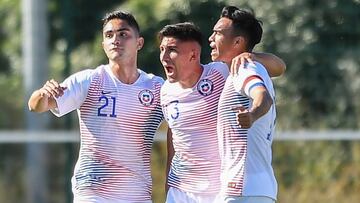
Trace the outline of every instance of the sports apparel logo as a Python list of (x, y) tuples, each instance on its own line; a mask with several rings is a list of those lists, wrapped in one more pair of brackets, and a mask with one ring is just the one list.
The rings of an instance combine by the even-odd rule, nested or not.
[(211, 80), (207, 79), (203, 79), (198, 83), (197, 88), (199, 93), (204, 96), (207, 96), (211, 94), (213, 90), (213, 84)]
[(112, 92), (110, 91), (106, 91), (102, 90), (101, 93), (104, 94), (110, 94)]
[(138, 96), (140, 103), (144, 105), (144, 106), (148, 106), (152, 104), (154, 99), (154, 97), (153, 93), (149, 90), (142, 90), (139, 94)]

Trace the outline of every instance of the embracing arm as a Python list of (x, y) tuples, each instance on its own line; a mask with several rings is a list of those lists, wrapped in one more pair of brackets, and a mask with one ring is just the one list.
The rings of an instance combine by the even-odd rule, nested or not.
[(29, 99), (28, 104), (29, 110), (32, 111), (40, 113), (53, 109), (57, 107), (57, 102), (56, 104), (55, 98), (62, 96), (66, 88), (59, 85), (58, 82), (52, 79), (52, 80), (46, 82), (43, 87), (39, 89), (34, 91)]
[(272, 54), (268, 53), (254, 53), (245, 52), (233, 58), (232, 63), (230, 69), (231, 74), (236, 74), (240, 68), (244, 67), (245, 62), (253, 63), (253, 61), (256, 61), (262, 64), (266, 68), (268, 73), (270, 77), (275, 77), (280, 76), (284, 73), (286, 69), (286, 65), (282, 59)]
[(275, 55), (268, 53), (255, 53), (254, 51), (255, 58), (254, 56), (254, 60), (264, 65), (268, 72), (270, 76), (271, 77), (275, 77), (280, 76), (284, 73), (286, 69), (286, 65), (283, 60)]

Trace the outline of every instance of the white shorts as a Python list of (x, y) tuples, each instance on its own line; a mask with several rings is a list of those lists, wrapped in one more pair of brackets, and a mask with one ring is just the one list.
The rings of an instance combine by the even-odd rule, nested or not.
[(217, 196), (215, 202), (218, 203), (275, 203), (275, 200), (269, 197), (261, 196), (245, 196), (241, 197), (231, 196)]
[(215, 203), (216, 194), (200, 194), (188, 192), (183, 191), (173, 187), (170, 187), (167, 194), (166, 203)]

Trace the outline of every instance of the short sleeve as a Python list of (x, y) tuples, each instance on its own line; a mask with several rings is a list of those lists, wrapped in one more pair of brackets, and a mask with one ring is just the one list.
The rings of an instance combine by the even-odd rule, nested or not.
[(229, 69), (226, 63), (220, 62), (213, 62), (206, 65), (210, 66), (221, 74), (225, 80), (229, 75)]
[(233, 77), (234, 85), (235, 90), (241, 94), (245, 94), (246, 96), (250, 97), (250, 93), (251, 89), (257, 86), (262, 86), (266, 87), (264, 83), (264, 74), (263, 70), (264, 68), (261, 64), (257, 63), (255, 64), (247, 63), (244, 68), (239, 69), (238, 74), (234, 76), (230, 76)]
[(64, 91), (64, 95), (56, 99), (57, 104), (57, 108), (51, 110), (51, 112), (55, 115), (59, 117), (64, 115), (76, 109), (80, 108), (80, 107), (85, 100), (91, 83), (92, 76), (95, 70), (88, 69), (76, 73), (70, 76), (66, 79), (60, 84), (61, 86), (66, 87), (66, 90)]

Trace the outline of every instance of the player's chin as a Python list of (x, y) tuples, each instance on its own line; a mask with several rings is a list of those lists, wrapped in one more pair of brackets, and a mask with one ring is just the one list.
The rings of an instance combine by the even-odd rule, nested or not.
[(170, 76), (167, 76), (167, 79), (170, 83), (174, 83), (178, 81), (174, 78)]
[(211, 57), (212, 61), (219, 61), (219, 55), (215, 53), (211, 53)]

